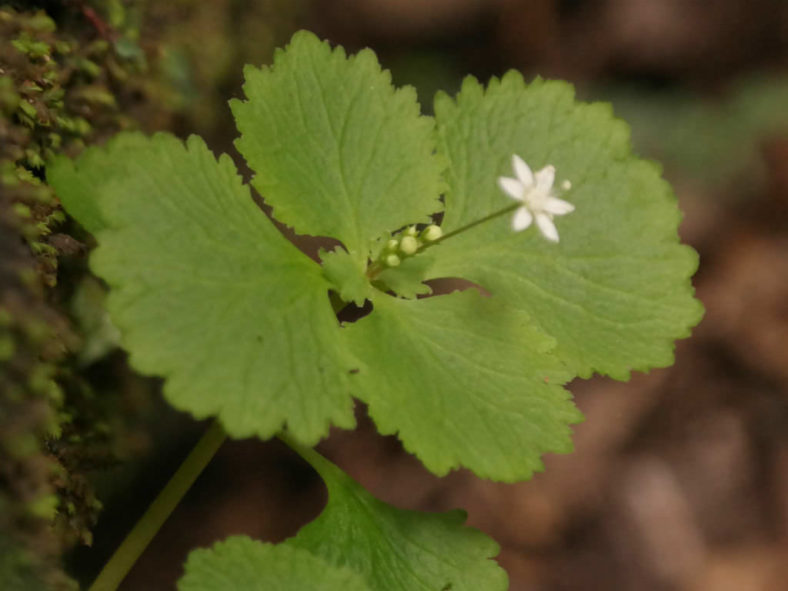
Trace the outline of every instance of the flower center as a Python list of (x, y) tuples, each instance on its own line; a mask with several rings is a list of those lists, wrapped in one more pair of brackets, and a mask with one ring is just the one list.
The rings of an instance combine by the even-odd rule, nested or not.
[(534, 211), (540, 211), (544, 210), (550, 191), (537, 187), (530, 187), (524, 192), (523, 199), (526, 204)]

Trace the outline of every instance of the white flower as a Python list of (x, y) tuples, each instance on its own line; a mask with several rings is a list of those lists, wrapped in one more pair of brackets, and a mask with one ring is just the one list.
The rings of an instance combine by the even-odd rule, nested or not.
[[(553, 220), (553, 216), (569, 214), (576, 208), (570, 203), (555, 196), (553, 186), (555, 179), (555, 167), (550, 164), (533, 174), (530, 168), (516, 153), (512, 158), (512, 165), (517, 178), (499, 177), (498, 182), (499, 186), (509, 197), (522, 202), (522, 206), (516, 210), (511, 225), (516, 232), (528, 228), (535, 219), (537, 226), (545, 238), (553, 242), (559, 242), (559, 236)], [(572, 185), (565, 182), (561, 185), (565, 187)]]

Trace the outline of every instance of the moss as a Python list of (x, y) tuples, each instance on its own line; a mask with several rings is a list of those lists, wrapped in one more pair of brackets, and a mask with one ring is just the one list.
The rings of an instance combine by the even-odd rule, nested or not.
[[(45, 178), (45, 163), (55, 154), (75, 155), (87, 145), (101, 142), (118, 131), (130, 128), (187, 130), (209, 136), (218, 145), (230, 144), (227, 98), (239, 84), (243, 63), (264, 63), (292, 31), (302, 0), (263, 0), (249, 4), (235, 0), (158, 2), (151, 0), (6, 1), (0, 9), (0, 577), (4, 589), (67, 589), (73, 587), (58, 565), (65, 550), (75, 544), (91, 544), (93, 526), (101, 507), (86, 474), (119, 463), (117, 449), (134, 449), (145, 435), (125, 430), (130, 408), (146, 408), (151, 392), (142, 393), (133, 373), (121, 358), (116, 368), (118, 396), (96, 395), (88, 369), (113, 350), (118, 337), (103, 312), (103, 287), (87, 272), (84, 255), (93, 240), (65, 216)], [(122, 413), (117, 401), (128, 398)]]
[(91, 529), (101, 508), (85, 475), (87, 468), (115, 462), (112, 437), (100, 404), (84, 408), (91, 397), (91, 385), (74, 369), (82, 338), (65, 313), (69, 284), (88, 274), (83, 261), (77, 260), (66, 285), (58, 284), (59, 258), (85, 249), (63, 224), (66, 219), (51, 188), (44, 181), (44, 163), (57, 153), (75, 154), (88, 145), (136, 124), (124, 113), (130, 103), (140, 104), (140, 90), (145, 84), (141, 62), (120, 57), (113, 44), (99, 35), (95, 25), (83, 16), (74, 2), (72, 8), (57, 8), (65, 26), (61, 28), (43, 11), (25, 12), (0, 7), (0, 254), (0, 489), (0, 577), (4, 589), (72, 589), (76, 586), (59, 568), (62, 551), (76, 543), (91, 543)]

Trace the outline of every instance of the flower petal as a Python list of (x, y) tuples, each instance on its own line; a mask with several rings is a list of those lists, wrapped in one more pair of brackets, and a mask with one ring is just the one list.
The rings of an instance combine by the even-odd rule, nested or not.
[(530, 211), (526, 207), (521, 207), (516, 210), (512, 220), (512, 228), (516, 231), (521, 231), (529, 227), (533, 221), (533, 217)]
[(552, 188), (555, 178), (555, 167), (552, 165), (548, 165), (535, 173), (536, 186), (540, 191), (547, 192)]
[(525, 187), (532, 187), (535, 183), (533, 174), (530, 168), (524, 160), (518, 155), (514, 154), (512, 157), (512, 166), (518, 179)]
[(540, 213), (536, 215), (536, 223), (544, 237), (550, 241), (555, 242), (559, 242), (559, 236), (556, 228), (550, 216), (546, 214)]
[(575, 209), (574, 205), (564, 200), (553, 197), (548, 197), (543, 208), (545, 212), (554, 215), (564, 215), (571, 212)]
[(499, 177), (498, 180), (499, 187), (510, 197), (517, 200), (522, 200), (524, 189), (523, 185), (519, 180), (507, 177)]

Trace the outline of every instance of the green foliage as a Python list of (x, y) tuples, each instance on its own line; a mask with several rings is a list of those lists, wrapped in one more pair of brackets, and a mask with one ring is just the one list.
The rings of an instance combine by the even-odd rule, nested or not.
[(377, 500), (337, 467), (313, 451), (300, 449), (301, 453), (321, 475), (328, 489), (328, 503), (321, 515), (299, 531), (298, 535), (285, 543), (310, 551), (335, 565), (348, 567), (363, 577), (370, 589), (378, 591), (409, 591), (415, 589), (427, 589), (461, 591), (499, 591), (507, 588), (507, 574), (492, 560), (499, 550), (498, 545), (481, 532), (463, 525), (466, 517), (463, 511), (435, 514), (401, 510)]
[(373, 313), (346, 328), (346, 338), (362, 365), (354, 377), (356, 395), (369, 404), (370, 413), (382, 433), (397, 433), (408, 451), (415, 453), (432, 472), (441, 475), (462, 465), (482, 477), (508, 481), (524, 480), (541, 467), (540, 454), (547, 451), (568, 452), (571, 448), (569, 424), (582, 419), (562, 385), (572, 377), (552, 353), (555, 341), (535, 328), (527, 315), (506, 305), (497, 297), (485, 298), (473, 290), (417, 301), (395, 299), (383, 294), (373, 296)]
[(185, 567), (186, 573), (179, 583), (179, 591), (208, 591), (230, 589), (339, 589), (342, 584), (353, 590), (408, 591), (419, 589), (465, 591), (499, 591), (507, 588), (507, 575), (493, 560), (499, 549), (497, 544), (479, 531), (464, 526), (465, 514), (461, 511), (433, 514), (397, 509), (374, 498), (336, 466), (318, 454), (293, 443), (294, 447), (318, 470), (328, 489), (328, 502), (320, 516), (300, 530), (298, 535), (276, 546), (237, 537), (218, 543), (210, 550), (198, 549), (191, 553)]
[(353, 302), (358, 306), (362, 306), (371, 293), (370, 286), (365, 275), (365, 263), (358, 261), (345, 250), (338, 248), (330, 252), (321, 251), (320, 256), (324, 275), (344, 302)]
[(690, 248), (677, 244), (677, 227), (680, 216), (671, 188), (660, 178), (657, 166), (631, 156), (627, 125), (613, 118), (607, 105), (574, 103), (572, 89), (567, 83), (538, 81), (526, 86), (519, 74), (512, 71), (499, 81), (493, 80), (487, 89), (469, 77), (455, 100), (439, 94), (435, 107), (440, 150), (450, 162), (444, 229), (446, 233), (498, 210), (507, 203), (493, 179), (510, 173), (510, 156), (517, 153), (536, 170), (550, 163), (556, 167), (559, 179), (570, 179), (573, 189), (564, 197), (577, 207), (575, 212), (556, 221), (562, 238), (558, 246), (545, 241), (535, 229), (516, 233), (509, 231), (510, 220), (501, 218), (479, 226), (440, 245), (428, 277), (458, 276), (471, 280), (518, 309), (528, 312), (543, 330), (557, 340), (557, 354), (578, 376), (587, 377), (595, 371), (626, 380), (630, 371), (667, 366), (673, 362), (673, 340), (685, 337), (703, 314), (688, 280), (697, 267), (697, 254)]
[(230, 102), (241, 136), (236, 145), (256, 174), (252, 183), (274, 208), (274, 216), (300, 233), (336, 237), (361, 263), (366, 261), (371, 241), (406, 224), (429, 221), (429, 215), (439, 210), (441, 161), (433, 155), (432, 120), (420, 115), (414, 88), (393, 89), (389, 72), (381, 70), (374, 53), (368, 49), (348, 58), (341, 48), (332, 49), (309, 32), (297, 32), (287, 49), (276, 53), (272, 68), (260, 70), (247, 66), (245, 89), (248, 102)]
[(71, 166), (48, 166), (47, 171), (48, 182), (53, 186), (58, 188), (58, 197), (64, 208), (90, 233), (95, 234), (105, 228), (106, 224), (102, 216), (96, 200), (86, 200), (83, 196), (105, 182), (122, 174), (127, 165), (126, 153), (146, 148), (148, 142), (142, 134), (126, 134), (117, 136), (114, 140), (112, 153), (99, 150), (86, 150), (81, 157), (81, 164), (79, 173)]
[(96, 361), (103, 358), (111, 351), (119, 346), (120, 335), (117, 329), (111, 322), (106, 311), (106, 289), (95, 277), (87, 276), (77, 285), (71, 300), (71, 313), (78, 325), (83, 335), (83, 341), (78, 354), (78, 361), (81, 366), (87, 366)]
[[(294, 447), (314, 444), (332, 425), (353, 427), (352, 396), (365, 401), (381, 433), (393, 433), (437, 475), (463, 466), (488, 479), (522, 481), (540, 468), (543, 453), (571, 451), (570, 425), (582, 419), (562, 384), (597, 371), (624, 379), (633, 370), (670, 364), (675, 339), (685, 336), (702, 313), (688, 281), (698, 262), (694, 252), (678, 244), (676, 200), (654, 166), (630, 155), (628, 127), (611, 116), (608, 106), (576, 104), (570, 85), (538, 80), (528, 86), (513, 72), (485, 87), (468, 78), (457, 98), (437, 97), (435, 121), (419, 115), (412, 89), (394, 89), (370, 50), (350, 57), (302, 31), (266, 70), (247, 69), (246, 101), (232, 104), (242, 134), (237, 145), (256, 175), (253, 182), (273, 208), (273, 215), (299, 232), (333, 237), (343, 244), (316, 263), (292, 246), (258, 207), (226, 154), (216, 159), (200, 139), (121, 134), (104, 148), (90, 148), (75, 163), (60, 157), (49, 167), (49, 177), (69, 211), (98, 241), (91, 268), (112, 287), (107, 306), (137, 369), (166, 378), (165, 395), (174, 405), (199, 417), (217, 415), (231, 437), (269, 437), (283, 430)], [(313, 568), (329, 577), (349, 576), (324, 564), (351, 569), (372, 589), (502, 589), (506, 577), (489, 558), (498, 552), (494, 542), (463, 526), (460, 514), (429, 516), (394, 509), (372, 498), (336, 468), (308, 450), (300, 449), (328, 483), (329, 503), (323, 514), (288, 543), (323, 560)], [(490, 217), (510, 204), (495, 182), (509, 171), (512, 154), (519, 154), (536, 169), (551, 164), (574, 185), (565, 196), (577, 210), (557, 221), (562, 242), (549, 243), (535, 230), (513, 233), (510, 218)], [(273, 563), (296, 567), (311, 558), (246, 540), (235, 540), (194, 556), (183, 589), (209, 589), (242, 582)], [(340, 327), (328, 299), (330, 290), (344, 303), (372, 304), (371, 314)], [(430, 298), (424, 279), (464, 278), (482, 289)], [(424, 245), (416, 228), (440, 211), (445, 188), (444, 238)]]
[(383, 291), (392, 291), (402, 298), (413, 299), (420, 295), (429, 295), (432, 291), (430, 287), (424, 283), (427, 270), (432, 263), (431, 253), (425, 253), (418, 256), (405, 259), (400, 266), (387, 268), (377, 275), (374, 283)]
[(267, 439), (286, 426), (301, 441), (313, 443), (327, 432), (329, 421), (348, 428), (354, 424), (346, 377), (354, 362), (334, 344), (340, 331), (326, 295), (331, 286), (321, 274), (321, 268), (290, 244), (253, 202), (228, 156), (216, 160), (201, 140), (194, 135), (185, 145), (171, 136), (160, 134), (149, 140), (139, 135), (120, 135), (104, 149), (89, 148), (75, 165), (63, 157), (50, 166), (50, 180), (71, 208), (71, 196), (90, 199), (90, 205), (68, 210), (92, 224), (96, 209), (106, 224), (97, 233), (99, 246), (92, 260), (92, 269), (112, 286), (107, 305), (135, 367), (143, 373), (166, 376), (165, 394), (172, 404), (200, 417), (218, 415), (229, 434), (239, 438), (254, 435)]
[(362, 578), (346, 568), (335, 566), (308, 552), (289, 545), (275, 545), (261, 543), (239, 536), (217, 543), (210, 549), (200, 549), (192, 552), (185, 565), (185, 573), (178, 583), (178, 591), (224, 591), (235, 589), (246, 591), (290, 591), (298, 589), (308, 589), (316, 591), (369, 591)]
[[(349, 392), (367, 402), (381, 432), (396, 434), (438, 475), (462, 465), (487, 478), (510, 481), (526, 478), (540, 466), (541, 453), (570, 451), (568, 425), (581, 419), (560, 384), (597, 370), (623, 379), (631, 371), (670, 363), (673, 339), (684, 336), (701, 315), (687, 279), (697, 264), (693, 251), (676, 243), (677, 208), (668, 188), (651, 165), (629, 156), (627, 128), (602, 105), (576, 105), (568, 84), (536, 82), (529, 87), (514, 73), (485, 89), (469, 78), (456, 101), (441, 95), (436, 104), (439, 151), (449, 164), (444, 229), (449, 232), (488, 215), (507, 204), (494, 180), (506, 171), (512, 153), (518, 153), (538, 167), (550, 162), (575, 183), (570, 196), (578, 211), (560, 220), (563, 242), (551, 245), (534, 231), (513, 233), (501, 217), (415, 255), (407, 274), (390, 269), (378, 279), (367, 261), (390, 233), (436, 209), (435, 196), (439, 183), (395, 185), (404, 195), (365, 184), (384, 170), (400, 170), (402, 157), (417, 177), (434, 173), (436, 159), (422, 154), (423, 171), (405, 155), (416, 144), (429, 152), (427, 119), (396, 107), (406, 95), (392, 89), (369, 51), (351, 59), (302, 32), (266, 71), (249, 70), (248, 102), (234, 104), (243, 134), (240, 143), (277, 213), (301, 231), (333, 234), (353, 246), (322, 254), (323, 270), (292, 247), (257, 208), (226, 155), (216, 161), (196, 137), (184, 146), (174, 138), (121, 135), (105, 149), (89, 149), (75, 165), (60, 158), (49, 173), (71, 213), (96, 232), (100, 244), (92, 266), (113, 288), (109, 308), (138, 370), (168, 377), (165, 392), (172, 403), (200, 417), (217, 414), (231, 435), (269, 437), (284, 427), (300, 442), (312, 445), (330, 425), (353, 426)], [(488, 300), (474, 293), (405, 302), (373, 288), (402, 288), (404, 297), (417, 296), (423, 276), (470, 278), (493, 295)], [(325, 293), (331, 288), (345, 301), (373, 301), (371, 315), (341, 329), (333, 318)], [(362, 129), (383, 126), (389, 147), (379, 152), (360, 138)], [(370, 153), (362, 170), (348, 163)], [(391, 219), (383, 214), (401, 208)]]

